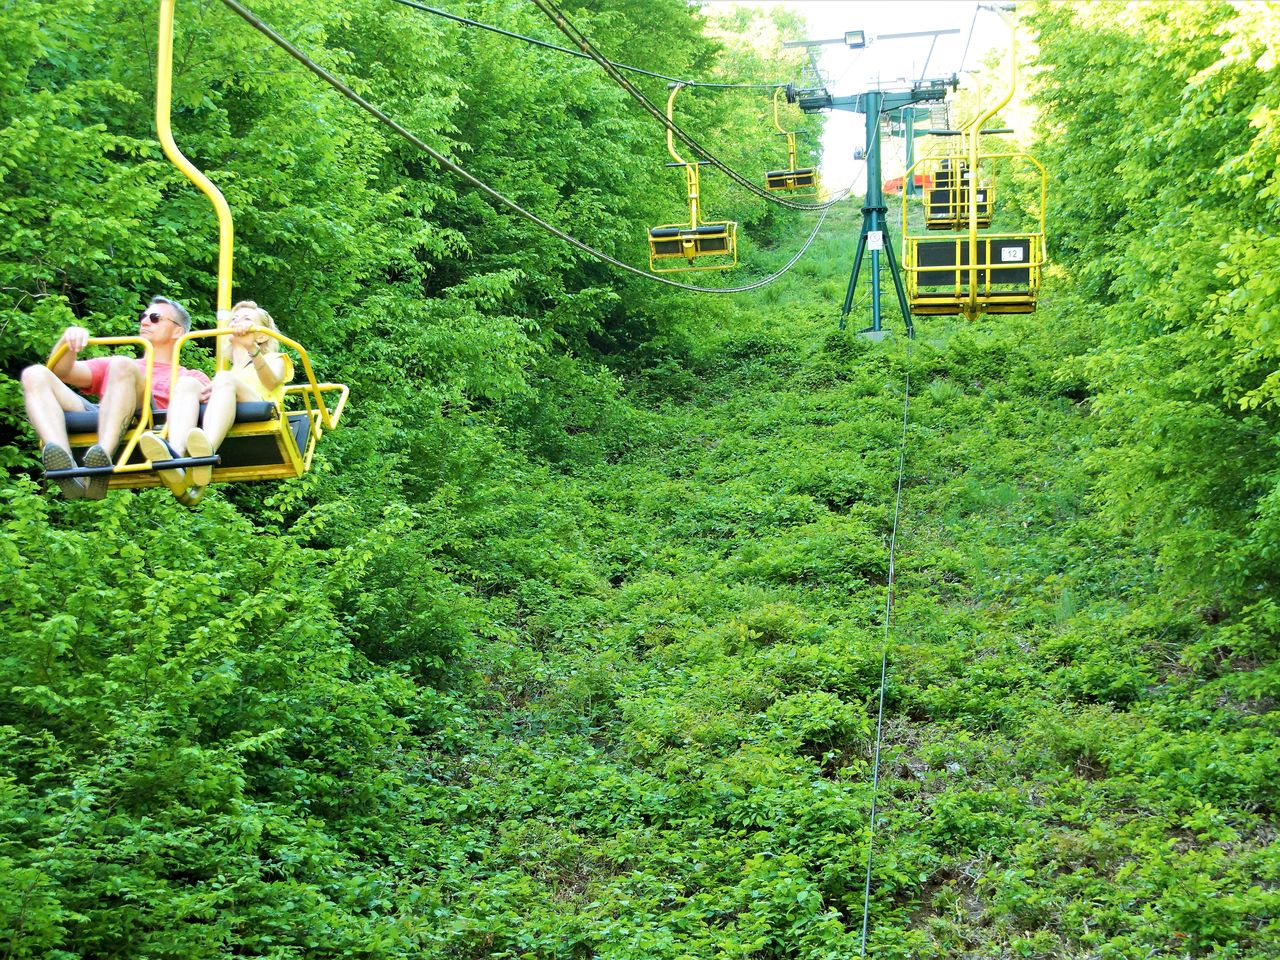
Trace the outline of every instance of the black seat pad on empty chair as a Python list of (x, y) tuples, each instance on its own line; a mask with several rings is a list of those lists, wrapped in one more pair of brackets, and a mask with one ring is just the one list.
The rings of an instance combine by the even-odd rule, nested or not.
[(726, 224), (717, 225), (703, 225), (696, 228), (654, 228), (650, 230), (650, 237), (657, 239), (704, 236), (719, 236), (725, 234), (728, 228)]
[[(1031, 241), (1027, 238), (993, 238), (988, 241), (980, 237), (977, 250), (976, 282), (986, 285), (990, 269), (990, 283), (1031, 285)], [(933, 241), (921, 241), (916, 246), (917, 282), (919, 286), (949, 286), (968, 283), (969, 251), (969, 238), (958, 238)], [(989, 243), (993, 263), (987, 264), (987, 249)], [(1006, 251), (1017, 254), (1015, 258), (1007, 259)]]
[[(243, 403), (236, 403), (235, 423), (263, 422), (275, 419), (276, 413), (276, 405), (265, 400)], [(67, 433), (74, 434), (97, 433), (97, 413), (84, 411), (66, 413), (65, 417)], [(166, 423), (167, 411), (153, 409), (153, 424), (158, 427)], [(206, 405), (202, 404), (200, 408), (199, 422), (203, 423)]]

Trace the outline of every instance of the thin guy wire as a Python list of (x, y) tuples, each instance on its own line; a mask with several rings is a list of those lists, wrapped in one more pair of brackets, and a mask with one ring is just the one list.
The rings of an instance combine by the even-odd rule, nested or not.
[[(582, 58), (591, 59), (589, 54), (510, 31), (491, 25), (409, 0), (392, 0), (392, 2), (469, 26), (485, 30), (528, 43), (532, 45)], [(717, 83), (686, 80), (615, 62), (614, 65), (619, 69), (687, 86), (726, 89), (775, 89), (787, 84), (761, 84)]]
[(959, 70), (957, 72), (957, 76), (964, 71), (964, 65), (967, 59), (967, 55), (970, 45), (976, 24), (976, 20), (980, 10), (980, 4), (975, 4), (975, 8), (970, 29), (962, 57)]
[(824, 208), (813, 230), (796, 255), (776, 273), (748, 284), (723, 288), (692, 285), (658, 276), (625, 263), (580, 241), (529, 211), (485, 183), (434, 149), (315, 62), (299, 49), (276, 32), (236, 0), (221, 0), (225, 5), (323, 81), (444, 167), (492, 198), (575, 248), (618, 268), (657, 283), (699, 293), (738, 293), (753, 290), (779, 279), (793, 267), (810, 247), (824, 222), (828, 211)]
[(938, 36), (935, 34), (932, 40), (930, 48), (920, 74), (919, 80), (923, 81), (927, 72), (932, 56), (937, 44)]
[(865, 958), (868, 928), (874, 842), (876, 826), (879, 772), (881, 752), (890, 625), (894, 604), (894, 583), (896, 568), (896, 544), (905, 467), (910, 391), (910, 364), (913, 340), (908, 339), (906, 350), (903, 419), (892, 531), (889, 549), (889, 565), (885, 608), (875, 745), (873, 765), (872, 795), (869, 828), (863, 914), (860, 938), (860, 958)]
[(606, 73), (685, 145), (705, 157), (707, 161), (748, 191), (766, 200), (791, 209), (818, 210), (827, 208), (843, 200), (852, 191), (852, 186), (844, 189), (827, 202), (814, 204), (792, 201), (775, 196), (724, 163), (669, 118), (666, 113), (625, 77), (555, 6), (550, 0), (531, 0), (534, 4), (548, 16), (560, 30), (601, 66)]

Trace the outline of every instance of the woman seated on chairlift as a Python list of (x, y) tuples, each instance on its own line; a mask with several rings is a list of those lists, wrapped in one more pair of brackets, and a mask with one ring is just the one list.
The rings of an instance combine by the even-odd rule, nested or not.
[[(174, 388), (168, 410), (168, 442), (156, 433), (145, 433), (140, 442), (143, 452), (153, 462), (186, 457), (210, 457), (218, 449), (233, 424), (238, 402), (280, 401), (293, 375), (292, 360), (281, 351), (278, 340), (252, 328), (259, 327), (279, 332), (271, 315), (252, 301), (241, 301), (232, 308), (229, 322), (230, 368), (215, 375), (211, 394), (204, 413), (203, 428), (199, 427), (199, 390), (189, 387), (181, 379)], [(158, 474), (165, 486), (185, 505), (194, 506), (200, 502), (212, 477), (212, 466), (205, 465), (184, 469), (160, 470)]]

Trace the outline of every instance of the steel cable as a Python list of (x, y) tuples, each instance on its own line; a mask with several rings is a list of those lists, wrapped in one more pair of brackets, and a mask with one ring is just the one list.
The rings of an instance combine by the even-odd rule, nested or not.
[(962, 56), (959, 69), (957, 72), (957, 76), (964, 71), (964, 67), (976, 24), (976, 20), (981, 8), (981, 4), (975, 4), (974, 16), (971, 21), (971, 25)]
[(910, 365), (913, 340), (908, 338), (904, 361), (905, 373), (902, 428), (892, 529), (889, 547), (889, 564), (887, 580), (875, 744), (874, 750), (872, 791), (869, 826), (863, 912), (859, 946), (861, 958), (865, 958), (869, 918), (874, 844), (878, 809), (878, 789), (883, 727), (889, 635), (895, 601), (894, 588), (896, 569), (896, 546), (905, 469), (910, 392)]
[(788, 208), (802, 210), (819, 210), (828, 208), (840, 202), (852, 192), (852, 185), (842, 190), (831, 199), (822, 203), (806, 203), (789, 200), (773, 195), (720, 160), (668, 117), (665, 112), (642, 92), (569, 21), (550, 0), (531, 0), (534, 4), (548, 16), (564, 34), (597, 63), (617, 83), (686, 146), (700, 154), (711, 164), (748, 191), (764, 199)]
[[(582, 58), (591, 59), (588, 53), (561, 46), (511, 31), (409, 0), (391, 0), (396, 3), (468, 26), (477, 28), (522, 41), (532, 45)], [(618, 69), (692, 87), (728, 89), (765, 89), (772, 90), (787, 84), (762, 84), (718, 83), (686, 80), (615, 62)]]
[(779, 279), (793, 267), (810, 247), (826, 218), (827, 208), (820, 208), (822, 213), (809, 236), (800, 249), (782, 269), (769, 276), (750, 283), (733, 287), (705, 287), (672, 280), (647, 272), (617, 259), (580, 241), (529, 211), (493, 188), (430, 146), (309, 57), (236, 0), (221, 0), (226, 6), (324, 82), (445, 168), (492, 198), (566, 243), (596, 258), (623, 270), (654, 282), (698, 293), (738, 293), (753, 290)]

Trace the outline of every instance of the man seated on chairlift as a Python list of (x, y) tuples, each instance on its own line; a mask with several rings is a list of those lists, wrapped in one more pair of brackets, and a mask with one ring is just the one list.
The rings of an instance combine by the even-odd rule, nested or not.
[[(122, 355), (78, 360), (91, 335), (84, 327), (69, 326), (55, 346), (65, 343), (68, 348), (52, 368), (36, 364), (25, 369), (21, 377), (27, 416), (42, 443), (42, 462), (48, 471), (74, 468), (64, 415), (71, 412), (97, 412), (97, 442), (85, 452), (84, 467), (110, 467), (126, 427), (141, 408), (146, 374), (146, 359)], [(173, 355), (178, 340), (191, 329), (189, 312), (173, 300), (156, 295), (139, 319), (139, 336), (151, 344), (153, 350), (152, 405), (161, 410), (168, 408), (173, 372)], [(105, 496), (109, 478), (106, 474), (89, 477), (86, 482), (70, 477), (56, 480), (64, 496), (73, 499), (84, 497), (97, 500)], [(193, 377), (201, 383), (201, 402), (209, 400), (211, 382), (203, 372), (178, 367), (177, 376)], [(97, 396), (100, 402), (94, 405), (69, 388), (73, 387)]]

